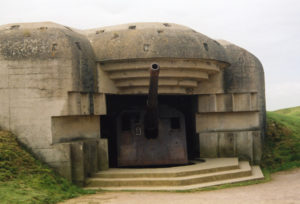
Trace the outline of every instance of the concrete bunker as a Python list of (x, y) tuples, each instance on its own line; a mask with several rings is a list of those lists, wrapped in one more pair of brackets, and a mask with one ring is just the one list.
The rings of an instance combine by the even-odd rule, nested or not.
[[(19, 135), (19, 140), (29, 147), (33, 152), (63, 175), (76, 183), (84, 185), (86, 177), (109, 167), (185, 164), (192, 158), (238, 157), (256, 163), (260, 163), (265, 123), (265, 108), (264, 75), (262, 65), (256, 57), (244, 49), (225, 41), (216, 41), (187, 27), (170, 23), (141, 23), (121, 25), (88, 30), (79, 30), (48, 22), (42, 23), (25, 23), (0, 26), (0, 126)], [(158, 133), (145, 135), (145, 124), (150, 77), (149, 66), (155, 61), (160, 67), (157, 89), (157, 111), (151, 112), (158, 115), (158, 121), (147, 122), (146, 126), (152, 122), (158, 126)], [(162, 141), (156, 140), (163, 135), (167, 135)], [(151, 127), (146, 127), (151, 132)]]

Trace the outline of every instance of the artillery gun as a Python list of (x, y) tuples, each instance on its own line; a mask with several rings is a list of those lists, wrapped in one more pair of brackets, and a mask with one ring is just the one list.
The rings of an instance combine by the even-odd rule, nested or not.
[(148, 98), (146, 103), (146, 107), (133, 106), (121, 111), (117, 118), (117, 162), (119, 167), (134, 166), (145, 166), (168, 165), (188, 164), (187, 153), (186, 140), (185, 119), (184, 114), (172, 107), (158, 103), (158, 84), (160, 68), (159, 64), (153, 63), (150, 67), (150, 77)]

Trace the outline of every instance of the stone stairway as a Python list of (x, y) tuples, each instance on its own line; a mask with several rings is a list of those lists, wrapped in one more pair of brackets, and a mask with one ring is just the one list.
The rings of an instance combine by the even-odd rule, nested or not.
[(93, 174), (91, 178), (87, 179), (86, 184), (86, 188), (99, 188), (105, 190), (163, 190), (171, 191), (182, 190), (188, 190), (230, 183), (260, 179), (264, 178), (259, 166), (250, 166), (248, 161), (240, 161), (236, 158), (216, 158), (214, 159), (205, 159), (205, 162), (193, 161), (193, 164), (184, 166), (157, 168), (113, 168)]

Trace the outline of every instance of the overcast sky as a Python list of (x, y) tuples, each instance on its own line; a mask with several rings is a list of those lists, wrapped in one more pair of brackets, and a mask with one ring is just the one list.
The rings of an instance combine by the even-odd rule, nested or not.
[(300, 0), (180, 0), (152, 0), (148, 1), (136, 0), (47, 0), (0, 0), (0, 24), (23, 22), (52, 21), (61, 24), (80, 29), (95, 28), (104, 26), (134, 22), (167, 22), (181, 24), (192, 28), (212, 38), (227, 40), (248, 50), (258, 57), (264, 66), (265, 73), (267, 109), (272, 110), (300, 105), (300, 8)]

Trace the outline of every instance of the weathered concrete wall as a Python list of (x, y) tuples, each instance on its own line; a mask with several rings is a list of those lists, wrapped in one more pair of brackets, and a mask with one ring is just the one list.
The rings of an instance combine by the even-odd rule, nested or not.
[(101, 170), (107, 170), (109, 167), (109, 163), (108, 146), (108, 141), (109, 140), (101, 138), (103, 139), (98, 140), (98, 169)]
[[(1, 103), (0, 114), (0, 123), (3, 128), (13, 131), (18, 136), (20, 141), (27, 145), (35, 153), (45, 161), (56, 166), (55, 163), (66, 162), (70, 156), (63, 148), (52, 147), (51, 117), (56, 116), (69, 115), (69, 96), (68, 92), (82, 92), (91, 93), (97, 91), (96, 67), (93, 52), (89, 42), (86, 38), (69, 28), (53, 23), (34, 23), (32, 24), (23, 24), (5, 25), (0, 27), (0, 99)], [(89, 96), (86, 100), (89, 105), (88, 114), (94, 111), (93, 104), (93, 95), (87, 94)]]
[[(257, 109), (259, 112), (259, 127), (261, 131), (260, 137), (260, 141), (256, 143), (256, 147), (261, 147), (264, 139), (266, 123), (266, 113), (265, 94), (265, 90), (264, 71), (261, 63), (254, 55), (250, 53), (246, 50), (228, 42), (224, 41), (219, 41), (224, 47), (227, 53), (228, 62), (232, 65), (225, 71), (224, 76), (225, 81), (224, 86), (225, 92), (237, 92), (235, 93), (251, 92), (256, 93), (252, 96), (256, 97), (257, 103)], [(257, 152), (254, 156), (254, 162), (259, 163), (261, 158), (262, 150), (257, 148)]]
[(198, 111), (199, 112), (196, 116), (196, 129), (199, 134), (200, 148), (200, 156), (207, 157), (238, 156), (241, 158), (248, 159), (256, 163), (260, 162), (262, 151), (262, 139), (264, 135), (265, 121), (265, 103), (264, 80), (264, 75), (262, 66), (257, 58), (245, 50), (227, 42), (220, 41), (226, 50), (227, 60), (231, 65), (223, 69), (218, 75), (214, 75), (216, 81), (205, 81), (199, 84)]
[(76, 140), (92, 138), (97, 139), (95, 138), (100, 138), (100, 117), (98, 116), (63, 116), (59, 117), (52, 117), (52, 143), (58, 143), (72, 141)]
[(260, 136), (260, 131), (230, 131), (228, 132), (219, 131), (215, 132), (207, 132), (201, 133), (199, 138), (200, 142), (200, 156), (205, 158), (210, 157), (214, 158), (215, 157), (237, 157), (251, 161), (255, 160), (255, 156), (260, 153), (261, 149)]
[(224, 93), (224, 72), (222, 68), (221, 71), (215, 74), (211, 74), (209, 77), (209, 80), (204, 80), (199, 82), (197, 86), (194, 90), (194, 93), (198, 95), (203, 94), (209, 94)]
[(242, 130), (248, 130), (259, 129), (259, 113), (257, 112), (238, 112), (236, 113), (218, 113), (210, 114), (212, 113), (201, 114), (197, 114), (196, 121), (197, 126), (196, 128), (197, 132), (216, 131), (221, 131)]
[(257, 93), (253, 93), (249, 92), (250, 93), (240, 93), (218, 94), (205, 94), (199, 95), (198, 99), (199, 101), (198, 106), (198, 110), (200, 113), (221, 112), (232, 112), (253, 111), (259, 111), (258, 106)]

